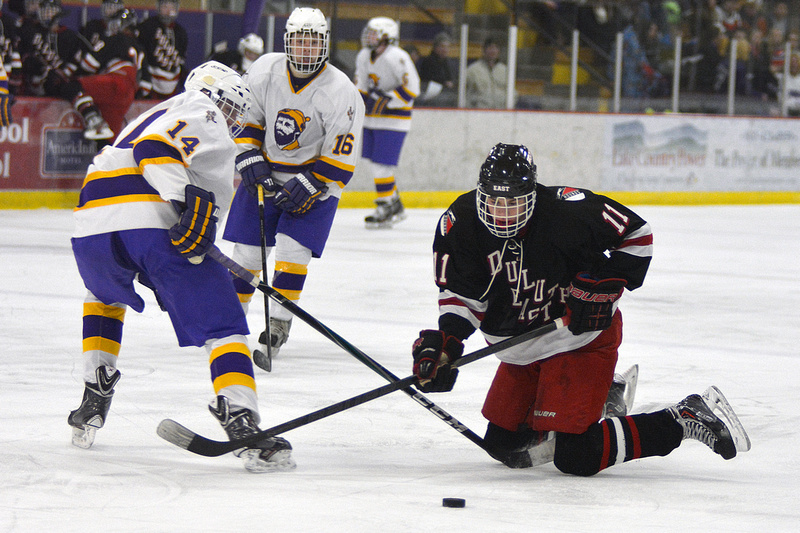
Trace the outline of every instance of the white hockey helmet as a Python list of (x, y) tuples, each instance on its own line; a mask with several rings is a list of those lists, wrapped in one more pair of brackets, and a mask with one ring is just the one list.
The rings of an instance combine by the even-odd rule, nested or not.
[(296, 72), (302, 74), (309, 74), (318, 70), (328, 59), (329, 42), (330, 34), (327, 21), (323, 13), (318, 8), (300, 7), (294, 10), (287, 20), (284, 38), (284, 46), (287, 57), (291, 65)]
[(531, 154), (525, 146), (499, 143), (493, 147), (480, 169), (476, 195), (478, 217), (493, 235), (506, 239), (514, 237), (526, 226), (533, 214), (536, 199), (537, 173)]
[(253, 33), (249, 33), (240, 39), (238, 43), (237, 50), (242, 57), (241, 70), (246, 71), (258, 57), (264, 53), (264, 42), (262, 38)]
[(361, 38), (361, 43), (363, 47), (374, 49), (380, 45), (382, 41), (386, 40), (387, 44), (398, 44), (399, 40), (399, 26), (396, 21), (388, 17), (375, 17), (370, 19), (362, 31)]
[(197, 90), (207, 95), (221, 111), (227, 123), (232, 138), (236, 137), (244, 128), (252, 102), (252, 97), (242, 78), (236, 71), (216, 61), (208, 61), (193, 69), (189, 74), (185, 83), (185, 90)]

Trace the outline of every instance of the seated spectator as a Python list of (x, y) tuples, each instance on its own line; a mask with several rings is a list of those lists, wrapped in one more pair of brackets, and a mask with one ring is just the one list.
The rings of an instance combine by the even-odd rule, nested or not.
[(421, 94), (417, 101), (432, 106), (454, 106), (456, 101), (455, 88), (455, 77), (450, 66), (449, 57), (451, 38), (446, 32), (441, 32), (435, 36), (431, 53), (420, 60), (418, 67), (422, 88)]
[(506, 65), (499, 60), (500, 52), (500, 47), (493, 39), (487, 38), (483, 45), (483, 54), (482, 58), (472, 63), (466, 70), (466, 90), (467, 106), (474, 108), (485, 108), (506, 109), (507, 82), (508, 70)]
[(749, 94), (764, 99), (775, 99), (777, 96), (777, 79), (770, 69), (771, 53), (768, 45), (761, 30), (755, 29), (751, 32), (750, 39), (750, 57), (748, 65), (748, 72)]

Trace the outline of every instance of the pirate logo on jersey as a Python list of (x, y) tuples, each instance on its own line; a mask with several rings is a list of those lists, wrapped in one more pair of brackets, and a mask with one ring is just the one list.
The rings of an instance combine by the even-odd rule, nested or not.
[(301, 134), (305, 129), (306, 123), (310, 121), (310, 118), (305, 116), (300, 110), (286, 108), (279, 111), (274, 126), (274, 135), (276, 143), (282, 150), (294, 150), (300, 147), (298, 139)]

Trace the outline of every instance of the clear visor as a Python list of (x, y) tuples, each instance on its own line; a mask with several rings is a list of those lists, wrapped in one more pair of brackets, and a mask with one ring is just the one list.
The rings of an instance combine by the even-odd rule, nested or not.
[(105, 2), (101, 4), (101, 14), (104, 19), (108, 20), (114, 15), (118, 12), (124, 9), (124, 4)]
[(328, 53), (328, 41), (327, 36), (314, 32), (304, 30), (299, 32), (286, 33), (284, 36), (284, 45), (287, 56), (291, 64), (298, 73), (310, 73), (314, 72), (326, 61)]
[(506, 198), (502, 197), (490, 196), (478, 189), (477, 194), (477, 206), (480, 219), (493, 235), (502, 238), (510, 238), (516, 236), (525, 226), (531, 217), (535, 201), (535, 191), (522, 196)]

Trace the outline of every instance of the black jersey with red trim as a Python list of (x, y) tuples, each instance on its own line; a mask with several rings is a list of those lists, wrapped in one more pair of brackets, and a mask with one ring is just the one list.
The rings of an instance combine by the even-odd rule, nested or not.
[(627, 207), (605, 196), (584, 189), (538, 185), (535, 205), (531, 220), (516, 238), (502, 239), (492, 235), (478, 217), (475, 189), (460, 196), (440, 218), (433, 245), (436, 282), (440, 289), (440, 329), (464, 339), (478, 328), (489, 337), (513, 336), (551, 322), (565, 314), (566, 289), (577, 273), (587, 271), (597, 279), (624, 278), (630, 291), (642, 286), (652, 255), (652, 234), (648, 223)]

